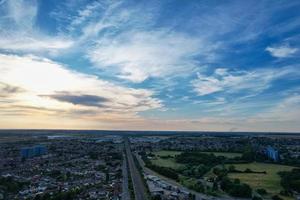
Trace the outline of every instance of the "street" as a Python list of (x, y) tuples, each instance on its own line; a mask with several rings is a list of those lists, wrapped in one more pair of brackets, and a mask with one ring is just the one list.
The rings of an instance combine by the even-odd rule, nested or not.
[(128, 166), (130, 170), (130, 173), (134, 190), (135, 198), (137, 200), (147, 200), (146, 187), (145, 189), (144, 183), (140, 174), (134, 162), (133, 156), (131, 151), (129, 142), (127, 138), (125, 140), (125, 146), (126, 154), (128, 161)]

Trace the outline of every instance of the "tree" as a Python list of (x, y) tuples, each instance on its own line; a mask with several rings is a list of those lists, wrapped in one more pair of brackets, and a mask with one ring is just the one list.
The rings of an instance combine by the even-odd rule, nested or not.
[(285, 190), (289, 191), (290, 190), (294, 190), (298, 192), (300, 192), (300, 169), (298, 169), (296, 168), (289, 172), (281, 172), (277, 173), (281, 176), (281, 184)]
[(216, 191), (217, 189), (218, 191), (218, 185), (217, 181), (214, 181), (213, 184), (212, 190)]
[(256, 190), (257, 193), (261, 195), (266, 195), (267, 193), (267, 191), (265, 189), (261, 188), (260, 188)]
[(191, 200), (195, 200), (196, 198), (196, 196), (194, 194), (190, 193), (189, 192), (189, 196), (188, 199)]
[(246, 161), (250, 162), (255, 160), (255, 153), (250, 145), (247, 145), (242, 155), (242, 159)]
[(236, 170), (235, 166), (234, 165), (230, 165), (228, 169), (229, 172), (235, 172)]
[(253, 196), (252, 200), (264, 200), (262, 198), (257, 196)]
[(156, 195), (151, 198), (153, 200), (161, 200), (161, 196), (160, 195)]
[(105, 174), (105, 182), (108, 183), (109, 181), (109, 175), (108, 170)]
[(284, 200), (277, 195), (274, 195), (273, 197), (272, 195), (272, 200)]

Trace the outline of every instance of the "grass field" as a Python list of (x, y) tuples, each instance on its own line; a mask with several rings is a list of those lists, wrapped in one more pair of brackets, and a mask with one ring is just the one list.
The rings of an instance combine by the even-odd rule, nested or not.
[(159, 166), (165, 167), (169, 167), (174, 169), (178, 169), (180, 167), (184, 166), (184, 165), (177, 163), (176, 163), (174, 158), (169, 158), (163, 159), (165, 158), (161, 158), (158, 156), (168, 156), (168, 155), (172, 156), (172, 157), (181, 153), (180, 151), (156, 151), (158, 152), (154, 152), (155, 158), (151, 160), (152, 163)]
[[(280, 184), (280, 177), (277, 173), (280, 171), (289, 171), (294, 168), (290, 166), (279, 165), (275, 164), (257, 163), (251, 163), (249, 164), (234, 164), (237, 170), (244, 170), (248, 168), (254, 171), (264, 171), (268, 172), (266, 174), (244, 173), (230, 173), (228, 174), (229, 178), (235, 179), (236, 178), (240, 179), (241, 182), (249, 184), (253, 189), (262, 188), (266, 189), (268, 193), (273, 194), (278, 194), (282, 188)], [(230, 165), (226, 165), (227, 168)]]

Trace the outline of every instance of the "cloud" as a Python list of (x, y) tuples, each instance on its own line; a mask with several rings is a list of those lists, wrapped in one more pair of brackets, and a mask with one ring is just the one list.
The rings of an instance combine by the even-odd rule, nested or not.
[(8, 96), (18, 93), (25, 91), (22, 88), (10, 85), (0, 82), (0, 97), (4, 97)]
[(198, 78), (191, 82), (195, 92), (200, 96), (207, 95), (219, 92), (232, 93), (242, 92), (246, 92), (252, 94), (260, 93), (271, 86), (271, 82), (279, 78), (283, 77), (287, 75), (291, 75), (294, 73), (298, 74), (297, 70), (292, 67), (287, 67), (280, 69), (263, 69), (252, 71), (230, 71), (224, 68), (219, 68), (215, 70), (213, 74), (209, 76), (198, 73)]
[(129, 4), (124, 1), (104, 1), (90, 3), (77, 11), (75, 15), (70, 18), (69, 23), (66, 29), (70, 30), (72, 34), (78, 36), (76, 44), (74, 44), (75, 49), (81, 50), (91, 62), (103, 72), (111, 76), (115, 77), (136, 83), (140, 83), (150, 78), (160, 78), (178, 76), (186, 76), (192, 73), (198, 67), (199, 61), (204, 62), (208, 62), (215, 59), (215, 55), (214, 50), (218, 49), (220, 44), (215, 41), (212, 43), (204, 36), (199, 36), (195, 37), (191, 34), (179, 32), (171, 27), (161, 28), (154, 28), (159, 14), (158, 12), (162, 3), (152, 4), (147, 7), (143, 3)]
[(21, 36), (17, 36), (1, 37), (0, 40), (0, 49), (5, 50), (27, 52), (36, 52), (34, 53), (48, 52), (53, 54), (57, 54), (58, 50), (66, 49), (70, 48), (73, 44), (73, 41), (68, 39), (58, 38), (60, 37), (54, 38), (50, 38), (46, 36), (37, 36), (33, 37), (28, 35), (25, 35)]
[(80, 25), (84, 22), (91, 16), (92, 16), (95, 10), (100, 8), (102, 7), (102, 3), (98, 1), (96, 1), (86, 5), (85, 8), (81, 9), (77, 11), (77, 16), (73, 17), (71, 23), (70, 21), (70, 25), (69, 30), (74, 30), (75, 27)]
[(0, 26), (2, 27), (0, 31), (0, 50), (8, 51), (12, 52), (39, 53), (47, 53), (56, 54), (59, 50), (66, 49), (70, 48), (75, 42), (69, 37), (61, 35), (59, 36), (55, 35), (49, 36), (41, 32), (36, 26), (36, 19), (38, 11), (38, 3), (34, 0), (25, 1), (23, 0), (7, 0), (0, 5), (0, 12), (4, 13), (0, 17)]
[(9, 28), (18, 28), (18, 30), (25, 29), (25, 30), (29, 30), (33, 28), (35, 21), (36, 15), (38, 10), (37, 6), (37, 2), (34, 0), (24, 1), (26, 0), (7, 0), (1, 4), (1, 8), (0, 9), (4, 15), (1, 18), (2, 23), (6, 23), (4, 24)]
[(103, 97), (95, 95), (80, 95), (70, 94), (65, 92), (61, 92), (57, 94), (48, 95), (44, 95), (41, 97), (47, 97), (58, 100), (58, 101), (67, 102), (71, 103), (75, 105), (79, 105), (90, 106), (101, 107), (105, 106), (102, 104), (110, 100)]
[(142, 82), (150, 77), (157, 78), (157, 77), (161, 78), (167, 76), (180, 76), (191, 72), (196, 66), (196, 62), (193, 58), (197, 55), (204, 58), (203, 60), (213, 55), (211, 51), (215, 46), (208, 47), (205, 42), (200, 39), (186, 35), (166, 30), (158, 30), (156, 31), (149, 31), (145, 32), (141, 31), (137, 31), (127, 32), (116, 37), (103, 39), (98, 41), (98, 45), (89, 53), (89, 57), (93, 63), (102, 69), (111, 71), (116, 74), (119, 78), (125, 79), (137, 83)]
[(257, 119), (250, 119), (250, 121), (261, 120), (261, 121), (276, 122), (285, 122), (289, 121), (290, 122), (296, 122), (300, 125), (300, 95), (299, 93), (295, 93), (287, 96), (281, 100), (274, 106), (262, 113), (258, 114)]
[(158, 108), (162, 106), (161, 101), (153, 97), (154, 93), (150, 90), (142, 89), (135, 89), (118, 85), (99, 79), (98, 77), (73, 71), (60, 64), (47, 59), (30, 56), (17, 56), (0, 54), (0, 81), (6, 91), (15, 92), (19, 90), (6, 87), (12, 85), (17, 88), (23, 88), (23, 92), (16, 93), (8, 98), (12, 102), (9, 104), (5, 104), (6, 109), (1, 109), (0, 114), (18, 106), (22, 111), (21, 107), (33, 107), (46, 110), (51, 110), (51, 114), (54, 110), (58, 110), (62, 113), (68, 113), (69, 117), (74, 117), (71, 113), (89, 111), (93, 105), (94, 107), (92, 111), (98, 115), (105, 113), (108, 115), (116, 115), (115, 117), (121, 117), (136, 116), (138, 112)]
[(267, 51), (274, 57), (281, 58), (285, 58), (293, 56), (298, 50), (298, 48), (293, 48), (288, 45), (281, 45), (283, 46), (279, 46), (267, 47), (266, 50)]

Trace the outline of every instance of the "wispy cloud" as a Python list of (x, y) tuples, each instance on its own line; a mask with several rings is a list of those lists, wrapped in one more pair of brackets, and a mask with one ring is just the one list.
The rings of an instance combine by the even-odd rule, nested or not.
[(0, 82), (0, 97), (6, 97), (19, 93), (25, 91), (22, 88), (11, 85), (4, 83)]
[(0, 17), (0, 26), (2, 27), (0, 31), (0, 50), (12, 52), (39, 53), (47, 53), (56, 54), (58, 50), (70, 48), (74, 43), (70, 37), (64, 36), (49, 36), (43, 33), (36, 28), (36, 19), (38, 11), (38, 5), (35, 0), (29, 1), (17, 0), (15, 1), (11, 0), (7, 0), (0, 5), (0, 12), (4, 12)]
[(294, 48), (289, 46), (290, 45), (280, 45), (282, 46), (277, 46), (267, 47), (266, 50), (267, 51), (274, 57), (283, 58), (285, 58), (293, 56), (298, 50), (298, 48)]
[(292, 75), (298, 71), (292, 67), (287, 67), (280, 69), (263, 69), (252, 71), (231, 71), (227, 69), (221, 68), (216, 69), (212, 75), (208, 76), (198, 73), (198, 78), (192, 81), (192, 84), (196, 93), (200, 96), (205, 95), (216, 93), (218, 92), (233, 93), (241, 92), (253, 94), (259, 93), (271, 86), (272, 81), (287, 75)]
[(150, 77), (157, 77), (161, 78), (165, 76), (182, 75), (192, 72), (197, 65), (195, 60), (195, 56), (201, 56), (206, 60), (213, 56), (212, 50), (215, 46), (208, 47), (205, 42), (200, 39), (166, 30), (159, 30), (144, 32), (134, 31), (125, 33), (113, 38), (108, 38), (98, 41), (98, 45), (90, 52), (89, 57), (98, 67), (115, 72), (118, 77), (135, 82), (141, 82)]
[(292, 95), (290, 95), (284, 98), (280, 101), (273, 107), (257, 115), (257, 119), (250, 119), (253, 120), (258, 120), (272, 122), (296, 122), (300, 125), (300, 95), (299, 93), (295, 93)]

